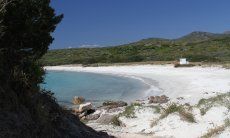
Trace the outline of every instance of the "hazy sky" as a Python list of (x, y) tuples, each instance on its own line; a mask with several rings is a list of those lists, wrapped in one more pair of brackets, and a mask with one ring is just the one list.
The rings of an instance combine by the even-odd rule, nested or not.
[(53, 35), (55, 40), (51, 48), (60, 48), (77, 47), (87, 45), (96, 45), (105, 46), (116, 45), (136, 41), (145, 38), (153, 37), (172, 38), (176, 38), (193, 31), (205, 31), (218, 33), (230, 30), (230, 0), (52, 0), (52, 5), (56, 10), (57, 13), (64, 13), (64, 18), (62, 22), (57, 28), (57, 29)]

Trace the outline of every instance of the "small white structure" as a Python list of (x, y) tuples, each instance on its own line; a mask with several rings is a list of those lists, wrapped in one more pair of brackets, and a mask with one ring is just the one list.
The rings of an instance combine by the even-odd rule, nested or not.
[(180, 65), (185, 65), (190, 63), (185, 59), (187, 58), (180, 58), (180, 63), (179, 61)]

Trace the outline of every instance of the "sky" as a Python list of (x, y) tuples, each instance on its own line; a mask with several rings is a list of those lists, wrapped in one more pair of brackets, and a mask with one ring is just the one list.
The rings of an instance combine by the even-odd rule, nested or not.
[(230, 31), (230, 0), (51, 0), (51, 6), (55, 9), (57, 14), (64, 14), (64, 17), (62, 21), (57, 27), (56, 31), (52, 34), (55, 39), (50, 49), (54, 49), (93, 46), (113, 46), (137, 41), (141, 39), (154, 37), (161, 38), (177, 38), (194, 31), (201, 31), (217, 33), (221, 33), (225, 31)]

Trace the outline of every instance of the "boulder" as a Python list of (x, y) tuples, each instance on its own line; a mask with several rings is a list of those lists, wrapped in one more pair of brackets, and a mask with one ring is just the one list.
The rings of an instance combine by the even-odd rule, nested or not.
[(82, 97), (75, 96), (72, 101), (73, 104), (76, 105), (82, 104), (82, 103), (86, 100)]
[(94, 109), (91, 109), (87, 110), (79, 114), (78, 115), (79, 118), (82, 118), (87, 116), (95, 112), (95, 110)]
[(78, 108), (72, 108), (72, 113), (76, 115), (80, 114), (81, 113)]
[(84, 104), (79, 105), (79, 112), (81, 112), (81, 113), (85, 111), (89, 110), (93, 108), (92, 104), (89, 102)]
[(113, 123), (112, 122), (113, 120), (116, 115), (112, 114), (102, 114), (96, 121), (96, 123), (107, 124)]
[(79, 117), (80, 118), (82, 118), (86, 116), (87, 114), (87, 112), (84, 112), (80, 114)]
[(100, 114), (91, 114), (86, 116), (86, 120), (97, 120), (100, 116)]
[(149, 103), (158, 103), (162, 104), (163, 103), (167, 103), (169, 100), (167, 96), (163, 95), (161, 96), (150, 96), (149, 99)]
[(125, 102), (121, 101), (107, 101), (102, 104), (104, 108), (105, 107), (107, 109), (118, 108), (119, 107), (123, 107), (129, 105)]

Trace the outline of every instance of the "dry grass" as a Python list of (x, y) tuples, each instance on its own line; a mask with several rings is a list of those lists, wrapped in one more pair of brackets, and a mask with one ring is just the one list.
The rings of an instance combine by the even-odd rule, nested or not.
[(178, 105), (174, 103), (170, 105), (165, 109), (164, 110), (163, 114), (160, 116), (160, 119), (162, 119), (166, 117), (170, 114), (173, 113), (178, 112), (181, 118), (186, 121), (189, 122), (194, 123), (196, 122), (193, 114), (187, 109), (186, 109), (184, 105)]
[(208, 131), (207, 133), (200, 137), (203, 138), (210, 138), (215, 136), (219, 134), (225, 130), (226, 128), (230, 127), (230, 119), (225, 119), (224, 121), (224, 125), (218, 126), (209, 130)]
[(230, 91), (229, 93), (221, 94), (217, 95), (217, 96), (206, 99), (202, 99), (198, 102), (197, 107), (200, 109), (201, 115), (205, 115), (207, 111), (213, 107), (218, 106), (224, 106), (228, 108), (229, 110), (230, 108)]
[(121, 124), (119, 120), (119, 116), (120, 117), (118, 114), (117, 116), (113, 117), (112, 122), (111, 124), (117, 126), (121, 126)]
[(225, 130), (225, 126), (223, 125), (221, 126), (219, 126), (209, 130), (208, 131), (205, 135), (201, 136), (201, 138), (210, 138), (218, 134), (219, 134)]

